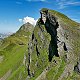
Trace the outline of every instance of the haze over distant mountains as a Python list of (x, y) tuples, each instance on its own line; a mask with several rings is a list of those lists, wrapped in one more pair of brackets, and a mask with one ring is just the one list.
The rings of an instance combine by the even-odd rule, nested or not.
[(14, 33), (11, 32), (7, 32), (9, 33), (0, 33), (0, 39), (3, 39), (11, 35), (12, 34)]

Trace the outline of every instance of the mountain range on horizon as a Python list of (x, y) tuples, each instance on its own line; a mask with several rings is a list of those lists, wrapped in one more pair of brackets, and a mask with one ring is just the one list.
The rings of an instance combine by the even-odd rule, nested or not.
[(9, 32), (5, 33), (0, 33), (0, 39), (3, 39), (11, 35), (12, 34), (14, 34), (12, 32)]
[[(27, 23), (22, 25), (16, 33), (12, 33), (8, 36), (3, 39), (0, 40), (0, 80), (80, 80), (80, 23), (78, 23), (72, 20), (65, 15), (57, 11), (45, 8), (42, 8), (40, 11), (40, 15), (41, 15), (36, 24), (35, 27), (31, 24), (28, 21)], [(0, 36), (2, 35), (3, 37), (7, 35), (0, 34)]]

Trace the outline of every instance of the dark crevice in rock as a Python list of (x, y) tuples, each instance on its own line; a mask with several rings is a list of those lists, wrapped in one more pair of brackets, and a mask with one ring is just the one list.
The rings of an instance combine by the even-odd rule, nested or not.
[(28, 45), (28, 65), (27, 66), (28, 76), (31, 77), (30, 69), (31, 57), (31, 53), (32, 45), (31, 44), (33, 43), (29, 42)]
[(28, 76), (30, 76), (30, 53), (28, 53), (28, 65), (27, 66)]
[(58, 38), (57, 36), (57, 44), (61, 42)]
[(39, 25), (39, 27), (43, 33), (43, 31), (44, 31)]
[(28, 64), (27, 68), (28, 66), (27, 70), (28, 72), (28, 76), (31, 76), (30, 71), (30, 67), (29, 69), (30, 66)]
[(78, 61), (76, 66), (74, 66), (74, 71), (77, 71), (75, 72), (80, 73), (80, 61), (79, 63)]
[(63, 47), (66, 52), (67, 50), (67, 48), (65, 42), (64, 43)]
[(37, 56), (41, 55), (40, 54), (38, 50), (37, 46), (36, 44), (36, 48)]
[[(30, 68), (31, 60), (31, 55), (33, 50), (33, 46), (37, 46), (36, 47), (37, 56), (39, 56), (40, 53), (39, 53), (37, 45), (37, 38), (36, 40), (35, 36), (33, 32), (31, 40), (28, 44), (28, 61), (27, 68), (28, 76), (30, 77), (34, 77), (34, 72), (31, 72)], [(35, 45), (32, 44), (33, 41)]]
[(40, 31), (41, 29), (42, 33), (44, 31), (39, 24)]
[(35, 37), (35, 43), (37, 55), (38, 57), (40, 54), (40, 53), (37, 46), (37, 39)]
[(57, 48), (58, 48), (57, 43), (57, 34), (58, 22), (56, 23), (55, 21), (56, 25), (55, 24), (51, 24), (49, 20), (47, 18), (46, 24), (45, 22), (45, 27), (47, 31), (51, 36), (51, 40), (49, 46), (49, 61), (51, 61), (54, 55), (58, 57), (59, 57), (58, 51)]
[(51, 38), (51, 40), (49, 46), (49, 56), (48, 54), (49, 58), (49, 61), (51, 61), (54, 55), (58, 57), (59, 57), (57, 47), (58, 49), (57, 44), (57, 40), (56, 42), (55, 38)]
[(34, 38), (34, 32), (32, 35), (32, 41)]
[(34, 38), (35, 42), (35, 45), (33, 46), (36, 46), (37, 57), (38, 56), (40, 55), (37, 45), (37, 40), (34, 35), (34, 32), (32, 35), (32, 41)]
[(57, 36), (57, 29), (59, 25), (55, 17), (48, 13), (48, 11), (43, 11), (45, 12), (41, 12), (41, 16), (42, 20), (41, 21), (43, 20), (45, 27), (47, 31), (51, 36), (51, 40), (49, 46), (49, 53), (48, 58), (49, 56), (49, 61), (51, 61), (54, 55), (58, 57), (59, 57), (59, 56), (57, 48), (58, 48), (57, 43), (57, 39), (58, 41)]
[(35, 41), (37, 45), (37, 39), (35, 37)]

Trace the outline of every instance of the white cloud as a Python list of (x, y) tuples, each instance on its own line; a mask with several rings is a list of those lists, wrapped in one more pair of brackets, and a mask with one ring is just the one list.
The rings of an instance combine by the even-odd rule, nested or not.
[(72, 20), (76, 21), (76, 22), (80, 23), (80, 19), (72, 18)]
[(21, 2), (16, 2), (16, 4), (20, 4), (19, 5), (23, 3)]
[(19, 22), (23, 22), (24, 24), (28, 22), (35, 26), (37, 21), (38, 20), (33, 19), (35, 18), (30, 17), (26, 16), (28, 17), (24, 17), (23, 19), (19, 19)]
[(67, 2), (67, 5), (80, 5), (80, 2)]
[(59, 8), (60, 9), (64, 9), (62, 8), (69, 7), (70, 5), (73, 6), (79, 6), (80, 5), (80, 1), (71, 0), (67, 1), (69, 0), (56, 0), (57, 4), (58, 2)]
[(19, 19), (19, 22), (22, 22), (22, 19)]

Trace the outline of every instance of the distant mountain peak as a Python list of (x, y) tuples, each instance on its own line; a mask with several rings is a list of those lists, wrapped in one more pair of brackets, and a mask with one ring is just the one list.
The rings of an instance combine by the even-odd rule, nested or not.
[(28, 22), (24, 24), (20, 27), (19, 31), (20, 30), (27, 31), (32, 31), (34, 27), (33, 25)]

